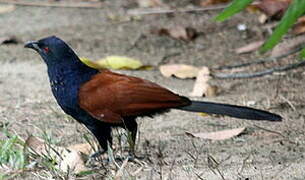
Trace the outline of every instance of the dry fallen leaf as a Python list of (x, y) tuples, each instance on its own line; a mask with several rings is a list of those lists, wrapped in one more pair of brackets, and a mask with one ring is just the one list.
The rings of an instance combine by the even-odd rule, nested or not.
[(189, 41), (193, 40), (197, 37), (198, 33), (197, 32), (194, 28), (188, 27), (178, 26), (174, 26), (176, 27), (167, 28), (153, 29), (152, 28), (151, 33), (156, 34), (161, 36), (164, 35), (172, 37), (172, 38), (181, 40), (185, 41)]
[(13, 11), (17, 8), (13, 5), (0, 5), (0, 14), (8, 13)]
[(67, 148), (67, 149), (72, 150), (76, 150), (86, 155), (88, 155), (92, 154), (94, 150), (93, 149), (89, 143), (85, 143), (81, 144), (78, 144), (72, 145), (68, 147)]
[(43, 152), (44, 148), (43, 145), (44, 147), (44, 141), (41, 139), (37, 137), (33, 136), (30, 136), (26, 139), (25, 144), (33, 150), (34, 150), (35, 153), (40, 154)]
[(83, 159), (80, 152), (75, 150), (69, 150), (69, 152), (66, 148), (61, 155), (62, 157), (62, 158), (59, 164), (58, 163), (58, 168), (62, 170), (63, 172), (67, 172), (71, 171), (77, 174), (78, 173), (83, 172), (81, 171), (86, 171), (87, 169), (86, 167)]
[(279, 44), (274, 47), (271, 53), (271, 57), (277, 57), (286, 54), (290, 51), (302, 45), (304, 45), (305, 41), (305, 36), (303, 35), (301, 36), (297, 36), (291, 39), (283, 41), (283, 42)]
[(235, 51), (237, 54), (248, 53), (258, 50), (263, 44), (265, 42), (262, 40), (260, 41), (256, 41), (248, 44), (242, 47), (235, 49)]
[(49, 157), (55, 160), (56, 160), (57, 164), (56, 167), (61, 170), (65, 172), (73, 171), (75, 173), (79, 173), (79, 172), (87, 170), (87, 169), (79, 151), (72, 149), (68, 149), (63, 147), (52, 145), (48, 145), (41, 139), (37, 137), (33, 136), (29, 136), (26, 141), (26, 144), (30, 151), (41, 156), (44, 156)]
[(210, 78), (210, 73), (209, 68), (204, 66), (204, 67), (201, 68), (198, 73), (197, 76), (193, 90), (190, 94), (190, 96), (195, 96), (200, 97), (207, 94), (207, 92), (210, 86), (208, 83), (208, 82), (211, 77)]
[(144, 8), (153, 7), (162, 6), (163, 4), (161, 0), (137, 0), (137, 2), (138, 6)]
[(202, 112), (198, 113), (198, 114), (203, 117), (210, 116), (210, 114)]
[(121, 69), (130, 70), (147, 69), (151, 69), (152, 67), (147, 65), (143, 65), (139, 60), (123, 56), (107, 56), (107, 57), (94, 61), (91, 60), (87, 58), (80, 58), (81, 61), (90, 67), (97, 69), (116, 69), (114, 70)]
[(103, 67), (100, 67), (96, 62), (84, 57), (80, 57), (80, 59), (83, 63), (92, 68), (97, 69), (103, 69)]
[(268, 18), (269, 17), (265, 14), (261, 14), (258, 18), (258, 20), (261, 24), (265, 24), (267, 22)]
[(302, 34), (305, 32), (305, 22), (301, 22), (303, 23), (298, 23), (293, 27), (293, 31), (292, 32), (297, 35)]
[(160, 71), (163, 76), (167, 77), (174, 76), (178, 78), (184, 79), (188, 78), (192, 78), (196, 77), (199, 71), (199, 69), (193, 66), (182, 64), (173, 64), (169, 65), (161, 65), (159, 68)]
[(243, 127), (242, 128), (238, 128), (226, 130), (219, 131), (207, 133), (194, 133), (186, 132), (186, 134), (190, 136), (204, 139), (219, 140), (223, 140), (231, 138), (240, 134), (247, 128)]
[(282, 17), (284, 13), (288, 7), (291, 1), (292, 0), (263, 0), (254, 6), (258, 7), (257, 8), (268, 16), (271, 17), (279, 18)]
[(293, 30), (292, 32), (297, 35), (302, 34), (305, 32), (305, 16), (301, 16), (303, 17), (300, 17), (295, 25), (294, 24)]
[(108, 56), (104, 58), (96, 61), (96, 63), (103, 67), (113, 69), (138, 69), (144, 65), (139, 61), (140, 60), (129, 58), (130, 57), (118, 56)]
[(199, 3), (200, 6), (204, 6), (213, 5), (217, 4), (226, 3), (232, 0), (201, 0)]
[(247, 12), (251, 13), (255, 13), (259, 11), (260, 11), (255, 5), (251, 4), (246, 7)]
[(208, 86), (206, 93), (205, 92), (206, 97), (212, 97), (217, 96), (218, 92), (219, 92), (219, 88), (218, 87), (214, 85), (209, 85), (211, 86)]

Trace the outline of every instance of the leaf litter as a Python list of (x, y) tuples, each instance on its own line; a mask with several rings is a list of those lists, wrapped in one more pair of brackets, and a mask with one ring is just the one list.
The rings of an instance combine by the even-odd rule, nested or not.
[(68, 172), (72, 170), (75, 173), (79, 173), (87, 170), (83, 157), (81, 156), (81, 152), (77, 149), (67, 148), (59, 146), (47, 144), (46, 142), (39, 138), (34, 136), (29, 136), (26, 141), (26, 144), (29, 151), (42, 157), (47, 157), (52, 159), (56, 161), (57, 162), (56, 167), (57, 168), (64, 172)]
[(240, 135), (241, 133), (245, 131), (246, 128), (244, 127), (240, 128), (237, 128), (224, 130), (212, 132), (204, 133), (198, 133), (184, 132), (188, 135), (192, 137), (200, 138), (202, 139), (219, 140), (224, 140), (229, 139), (236, 136)]
[(199, 34), (196, 29), (195, 29), (191, 27), (186, 27), (177, 25), (177, 26), (170, 27), (166, 28), (153, 28), (151, 31), (152, 34), (156, 34), (160, 36), (168, 36), (174, 39), (176, 39), (184, 41), (191, 41), (195, 39), (198, 35)]
[(141, 70), (139, 69), (145, 70), (150, 69), (153, 67), (149, 65), (143, 65), (141, 61), (139, 60), (123, 56), (118, 56), (114, 55), (112, 56), (108, 56), (104, 58), (94, 61), (84, 57), (80, 58), (82, 62), (89, 66), (90, 67), (97, 69), (112, 69), (117, 70), (121, 69), (128, 70)]

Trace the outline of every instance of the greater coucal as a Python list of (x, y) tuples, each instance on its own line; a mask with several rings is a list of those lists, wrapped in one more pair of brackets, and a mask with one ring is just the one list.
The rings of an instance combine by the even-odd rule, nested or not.
[(111, 144), (112, 140), (111, 133), (111, 127), (118, 126), (129, 130), (134, 144), (137, 132), (137, 125), (136, 118), (142, 116), (153, 116), (154, 114), (166, 112), (170, 109), (176, 109), (194, 112), (202, 112), (210, 114), (214, 114), (225, 115), (237, 118), (255, 120), (281, 121), (282, 118), (278, 115), (265, 111), (241, 106), (199, 101), (193, 101), (183, 96), (178, 95), (150, 81), (135, 77), (123, 75), (106, 70), (96, 70), (82, 63), (73, 50), (62, 40), (55, 36), (51, 36), (37, 41), (28, 42), (24, 47), (31, 48), (38, 52), (47, 65), (48, 73), (52, 91), (58, 103), (65, 113), (67, 113), (79, 122), (82, 123), (94, 134), (103, 150), (107, 150), (107, 141)]

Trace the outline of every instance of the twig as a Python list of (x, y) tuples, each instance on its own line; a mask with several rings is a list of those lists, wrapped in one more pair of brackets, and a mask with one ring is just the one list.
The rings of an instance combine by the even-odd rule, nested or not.
[(47, 7), (53, 7), (70, 8), (101, 8), (102, 3), (98, 2), (100, 3), (60, 3), (52, 2), (54, 3), (46, 2), (30, 2), (26, 1), (12, 0), (0, 0), (0, 3), (11, 4), (22, 6), (30, 6)]
[[(213, 157), (209, 154), (207, 154), (207, 161), (208, 167), (216, 176), (217, 174), (218, 173), (222, 179), (222, 180), (226, 180), (225, 179), (223, 175), (219, 169), (219, 165), (221, 165), (213, 158), (215, 157)], [(215, 171), (216, 169), (217, 173)]]
[(171, 164), (169, 171), (169, 175), (168, 179), (170, 180), (174, 179), (172, 177), (172, 173), (174, 166), (176, 163), (176, 159), (175, 157)]
[(278, 67), (272, 68), (262, 71), (251, 73), (235, 73), (231, 74), (223, 73), (212, 73), (211, 75), (215, 78), (223, 79), (234, 78), (251, 78), (260, 77), (262, 76), (271, 74), (275, 72), (281, 72), (289, 70), (294, 69), (305, 66), (305, 60), (303, 60), (301, 61), (296, 63)]
[(131, 46), (125, 51), (129, 51), (136, 47), (137, 47), (138, 42), (143, 38), (145, 38), (145, 35), (141, 33), (138, 35), (137, 36), (133, 41), (132, 43), (131, 41)]
[(242, 165), (242, 166), (239, 171), (238, 169), (238, 172), (237, 172), (239, 176), (243, 176), (242, 177), (244, 176), (242, 174), (246, 165), (247, 161), (251, 156), (251, 154), (247, 154), (249, 155), (244, 159), (243, 158)]
[(126, 166), (128, 162), (129, 158), (127, 157), (123, 162), (121, 166), (118, 171), (117, 171), (114, 179), (121, 179), (119, 178), (123, 175), (123, 171)]
[[(230, 3), (225, 4), (219, 5), (205, 7), (201, 8), (181, 9), (168, 9), (162, 8), (164, 9), (158, 8), (153, 8), (147, 9), (149, 8), (143, 9), (137, 9), (129, 10), (127, 11), (127, 15), (145, 15), (160, 14), (177, 13), (181, 13), (198, 12), (207, 11), (224, 9), (229, 6)], [(257, 3), (259, 2), (254, 2), (250, 4), (253, 5), (259, 4)]]
[(272, 179), (277, 179), (280, 174), (284, 172), (283, 171), (287, 170), (291, 165), (292, 167), (292, 163), (288, 164), (290, 165), (285, 166), (276, 172), (272, 177)]
[(213, 68), (216, 70), (219, 70), (230, 69), (243, 67), (248, 66), (255, 64), (260, 64), (273, 61), (274, 62), (278, 61), (279, 60), (283, 59), (283, 58), (295, 53), (298, 52), (305, 47), (305, 46), (302, 46), (298, 47), (287, 52), (287, 53), (274, 57), (270, 57), (256, 60), (251, 62), (245, 63), (234, 65), (230, 65)]
[(282, 76), (279, 76), (279, 77), (276, 84), (276, 89), (275, 94), (273, 98), (274, 99), (276, 99), (279, 95), (280, 88), (281, 84)]
[(265, 127), (259, 127), (261, 126), (253, 125), (257, 128), (263, 130), (267, 132), (268, 132), (279, 135), (280, 136), (286, 140), (287, 141), (293, 144), (297, 144), (297, 142), (293, 142), (295, 141), (288, 139), (290, 138), (286, 136), (279, 132), (264, 128)]
[(142, 166), (135, 171), (129, 174), (132, 176), (135, 176), (143, 170), (144, 166)]
[(226, 4), (224, 5), (211, 6), (202, 8), (183, 9), (171, 9), (159, 8), (141, 9), (135, 9), (129, 10), (127, 11), (127, 15), (145, 15), (160, 14), (177, 13), (181, 13), (196, 12), (209, 11), (214, 10), (218, 10), (226, 8), (228, 5)]
[(287, 102), (287, 104), (291, 107), (293, 111), (296, 111), (296, 109), (294, 105), (293, 105), (291, 101), (288, 100), (288, 99), (281, 95), (279, 95), (280, 98)]
[(264, 128), (265, 127), (261, 127), (257, 125), (253, 125), (257, 128), (263, 130), (267, 132), (268, 132), (279, 135), (280, 136), (284, 138), (284, 139), (288, 139), (289, 141), (288, 137), (287, 137), (281, 133), (279, 132)]
[(166, 64), (168, 59), (173, 57), (181, 55), (181, 52), (174, 52), (172, 53), (166, 54), (163, 56), (162, 57), (159, 62), (158, 65), (158, 66), (164, 64)]
[(202, 175), (195, 172), (194, 173), (197, 177), (197, 178), (201, 180), (206, 180), (200, 176)]
[(108, 150), (107, 151), (108, 157), (110, 162), (113, 162), (116, 167), (116, 168), (120, 169), (120, 167), (116, 161), (113, 153), (113, 148), (112, 150), (111, 146), (109, 142), (107, 142)]

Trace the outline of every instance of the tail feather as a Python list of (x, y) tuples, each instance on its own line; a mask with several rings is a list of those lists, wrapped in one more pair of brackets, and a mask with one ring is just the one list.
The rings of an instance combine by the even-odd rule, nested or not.
[(177, 109), (194, 112), (202, 112), (210, 114), (214, 114), (223, 115), (229, 116), (242, 119), (257, 120), (282, 121), (282, 117), (276, 114), (271, 113), (266, 111), (256, 109), (248, 107), (225, 104), (215, 103), (209, 102), (193, 101), (190, 105), (182, 107), (177, 108)]

